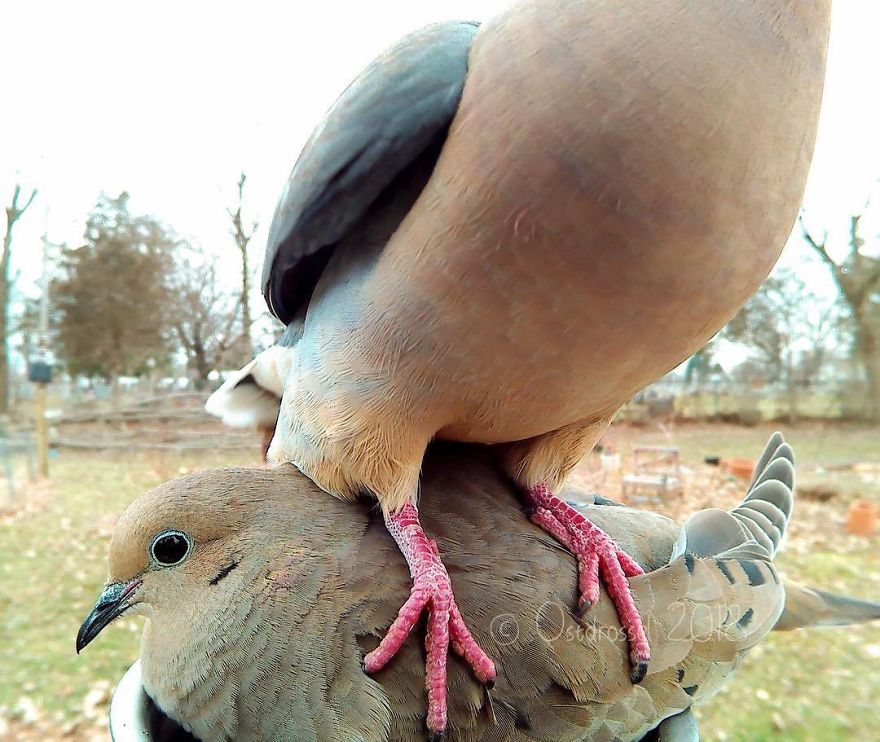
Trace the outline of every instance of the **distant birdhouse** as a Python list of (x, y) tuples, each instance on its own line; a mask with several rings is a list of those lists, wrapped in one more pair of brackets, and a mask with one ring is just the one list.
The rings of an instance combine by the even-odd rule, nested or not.
[(29, 360), (28, 367), (28, 380), (35, 383), (47, 384), (52, 381), (53, 367), (49, 353), (47, 351), (37, 348)]

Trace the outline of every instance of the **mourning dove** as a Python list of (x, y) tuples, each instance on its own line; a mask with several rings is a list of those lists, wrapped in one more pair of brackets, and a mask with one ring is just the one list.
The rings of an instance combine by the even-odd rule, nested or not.
[(412, 33), (375, 60), (343, 93), (306, 143), (284, 190), (270, 230), (263, 276), (264, 295), (277, 318), (301, 328), (298, 341), (279, 346), (287, 356), (277, 427), (268, 455), (273, 463), (291, 462), (323, 489), (342, 498), (373, 494), (413, 574), (411, 594), (381, 645), (365, 662), (371, 672), (383, 668), (426, 607), (430, 610), (427, 649), (430, 730), (445, 727), (446, 640), (464, 652), (477, 677), (490, 684), (496, 667), (470, 635), (455, 600), (448, 573), (418, 518), (417, 490), (425, 447), (435, 438), (499, 445), (506, 470), (540, 520), (578, 555), (581, 609), (596, 603), (600, 571), (630, 637), (634, 681), (644, 675), (651, 650), (625, 579), (641, 570), (608, 536), (553, 493), (570, 469), (595, 444), (622, 403), (700, 348), (746, 301), (774, 265), (797, 214), (812, 153), (823, 83), (831, 0), (626, 0), (521, 0), (487, 23), (443, 22)]
[[(378, 515), (365, 504), (349, 506), (319, 493), (311, 482), (290, 467), (269, 469), (222, 469), (195, 474), (149, 491), (128, 508), (116, 525), (110, 549), (110, 581), (79, 633), (79, 650), (121, 613), (146, 615), (141, 657), (143, 687), (165, 713), (203, 740), (413, 740), (423, 736), (422, 652), (413, 637), (402, 643), (399, 659), (371, 677), (361, 671), (362, 656), (375, 648), (410, 577)], [(786, 599), (799, 605), (785, 626), (880, 619), (880, 606), (812, 592), (781, 582), (771, 557), (784, 534), (791, 505), (792, 451), (774, 436), (744, 503), (729, 512), (715, 509), (699, 512), (683, 528), (654, 513), (606, 505), (584, 506), (583, 511), (634, 556), (648, 573), (629, 580), (655, 653), (643, 684), (630, 684), (625, 639), (613, 606), (603, 600), (583, 619), (571, 612), (575, 567), (571, 557), (543, 532), (518, 515), (511, 487), (483, 449), (439, 443), (426, 458), (422, 516), (437, 535), (464, 610), (470, 614), (475, 636), (498, 659), (496, 688), (488, 693), (475, 682), (463, 661), (449, 663), (449, 736), (455, 740), (514, 740), (637, 739), (664, 721), (711, 697), (732, 675), (744, 655), (778, 620)], [(669, 723), (674, 729), (693, 723), (682, 717)], [(579, 500), (587, 495), (572, 488), (564, 496)]]

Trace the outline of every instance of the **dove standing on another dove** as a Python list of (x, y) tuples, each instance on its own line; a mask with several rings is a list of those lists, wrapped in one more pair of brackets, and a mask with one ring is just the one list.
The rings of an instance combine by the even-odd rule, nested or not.
[[(650, 572), (631, 580), (635, 601), (645, 619), (654, 654), (642, 685), (630, 684), (625, 638), (613, 607), (604, 600), (584, 619), (570, 612), (574, 567), (552, 540), (518, 515), (510, 485), (480, 449), (442, 444), (428, 454), (425, 467), (423, 517), (436, 534), (478, 638), (500, 660), (497, 687), (487, 695), (459, 662), (450, 664), (450, 735), (457, 740), (635, 740), (660, 724), (660, 739), (697, 739), (690, 707), (708, 699), (729, 681), (745, 653), (775, 625), (843, 624), (880, 618), (880, 605), (826, 595), (780, 581), (772, 556), (784, 535), (792, 503), (792, 450), (775, 434), (761, 458), (746, 499), (730, 512), (714, 509), (699, 512), (682, 528), (654, 513), (604, 505), (585, 507), (586, 512)], [(110, 550), (110, 582), (79, 632), (80, 649), (121, 613), (147, 615), (141, 655), (143, 688), (165, 713), (203, 740), (414, 740), (421, 735), (425, 700), (416, 690), (422, 675), (421, 649), (413, 639), (402, 644), (399, 660), (371, 678), (360, 671), (361, 656), (375, 647), (409, 575), (367, 505), (348, 506), (319, 494), (306, 478), (288, 468), (265, 470), (214, 470), (164, 484), (135, 501), (117, 522)]]
[(263, 291), (275, 316), (298, 327), (296, 342), (284, 342), (287, 368), (270, 462), (291, 462), (323, 489), (344, 499), (373, 494), (412, 572), (412, 591), (380, 646), (364, 661), (369, 673), (386, 666), (427, 607), (428, 729), (439, 733), (446, 725), (447, 647), (462, 655), (480, 680), (491, 684), (496, 668), (466, 627), (441, 556), (419, 519), (417, 492), (424, 451), (433, 438), (501, 445), (505, 466), (539, 523), (570, 548), (579, 564), (579, 605), (586, 609), (598, 599), (600, 572), (629, 637), (634, 681), (644, 676), (651, 652), (626, 579), (642, 571), (608, 536), (553, 493), (579, 459), (595, 445), (622, 404), (701, 347), (736, 312), (770, 272), (790, 231), (802, 196), (814, 142), (824, 76), (831, 0), (521, 0), (485, 25), (448, 21), (409, 35), (374, 61), (339, 98), (306, 144), (291, 174), (272, 223), (264, 267)]

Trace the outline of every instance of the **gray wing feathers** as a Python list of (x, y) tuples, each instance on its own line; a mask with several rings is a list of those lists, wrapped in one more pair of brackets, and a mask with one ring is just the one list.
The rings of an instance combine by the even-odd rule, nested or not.
[(728, 558), (772, 560), (783, 539), (792, 510), (794, 479), (793, 452), (780, 433), (774, 433), (758, 461), (749, 490), (741, 504), (730, 511), (712, 508), (698, 512), (687, 521), (673, 553), (673, 559), (685, 553), (698, 557), (714, 556)]
[(740, 508), (737, 517), (741, 524), (743, 525), (750, 531), (751, 535), (766, 552), (772, 554), (775, 550), (775, 543), (770, 534), (771, 529), (776, 529), (771, 520), (759, 512), (755, 511), (746, 512)]
[(772, 434), (756, 464), (751, 483), (750, 484), (750, 489), (753, 487), (761, 473), (775, 456), (774, 455), (780, 446), (784, 443), (784, 439), (781, 433), (777, 431)]
[(677, 714), (667, 718), (657, 727), (657, 742), (700, 742), (700, 737), (698, 726), (694, 715), (692, 709), (687, 709)]
[(749, 530), (728, 511), (715, 508), (710, 508), (699, 511), (689, 518), (684, 527), (672, 556), (673, 559), (685, 553), (695, 557), (709, 557), (735, 549), (752, 540)]
[(732, 514), (753, 533), (757, 541), (767, 549), (769, 556), (774, 556), (782, 543), (793, 508), (793, 493), (795, 485), (794, 455), (792, 450), (779, 433), (775, 433), (771, 438), (757, 465), (750, 489), (741, 505), (733, 510)]
[(468, 54), (478, 24), (469, 22), (437, 23), (407, 36), (371, 63), (338, 99), (305, 146), (291, 174), (275, 214), (270, 231), (262, 276), (263, 291), (270, 308), (286, 325), (309, 296), (324, 265), (317, 254), (342, 239), (397, 176), (446, 131), (458, 107), (466, 76)]

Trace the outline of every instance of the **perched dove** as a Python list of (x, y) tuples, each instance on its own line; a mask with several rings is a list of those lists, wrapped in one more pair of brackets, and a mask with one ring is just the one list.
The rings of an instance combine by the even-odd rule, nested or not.
[(443, 22), (411, 34), (376, 59), (343, 93), (311, 136), (293, 169), (272, 223), (263, 274), (264, 295), (277, 318), (296, 327), (296, 342), (281, 342), (288, 356), (277, 429), (268, 454), (273, 463), (291, 462), (323, 489), (342, 498), (374, 494), (413, 575), (411, 594), (379, 648), (365, 659), (371, 673), (385, 667), (426, 606), (430, 611), (427, 642), (428, 728), (445, 728), (446, 641), (465, 656), (478, 678), (491, 683), (496, 668), (466, 629), (447, 571), (418, 518), (417, 488), (425, 447), (434, 438), (501, 444), (507, 471), (544, 524), (576, 553), (581, 572), (579, 606), (587, 608), (598, 598), (600, 571), (630, 637), (634, 681), (643, 677), (651, 651), (625, 579), (640, 569), (609, 537), (553, 493), (628, 398), (700, 348), (743, 304), (772, 268), (796, 218), (810, 162), (822, 92), (831, 0), (519, 0), (489, 23)]
[[(412, 740), (422, 737), (425, 705), (421, 649), (412, 638), (402, 644), (399, 660), (371, 677), (360, 670), (364, 654), (374, 650), (410, 577), (377, 515), (365, 505), (351, 507), (318, 492), (312, 483), (291, 468), (212, 470), (170, 482), (136, 500), (117, 523), (110, 550), (110, 582), (80, 631), (76, 645), (81, 649), (119, 614), (146, 615), (141, 659), (143, 687), (165, 713), (203, 740)], [(519, 517), (511, 487), (482, 449), (439, 443), (426, 458), (421, 515), (436, 535), (477, 638), (498, 660), (498, 683), (490, 693), (475, 682), (463, 662), (449, 666), (449, 735), (452, 740), (512, 740), (637, 739), (666, 720), (671, 729), (696, 728), (686, 714), (692, 705), (710, 698), (731, 676), (743, 657), (778, 621), (786, 598), (799, 606), (786, 626), (880, 619), (880, 606), (837, 598), (782, 583), (772, 561), (791, 511), (792, 451), (775, 435), (764, 453), (746, 499), (732, 511), (708, 510), (696, 514), (683, 529), (658, 514), (605, 505), (586, 506), (584, 512), (629, 551), (649, 573), (629, 580), (654, 652), (644, 683), (630, 684), (625, 637), (613, 606), (603, 600), (583, 619), (571, 613), (575, 565), (568, 555), (536, 527)], [(571, 488), (565, 497), (587, 498)]]

